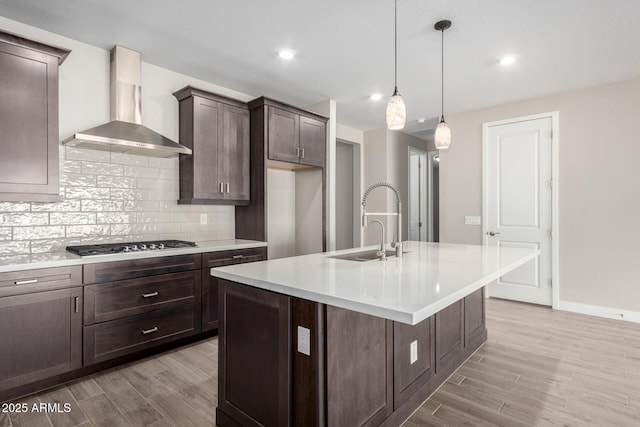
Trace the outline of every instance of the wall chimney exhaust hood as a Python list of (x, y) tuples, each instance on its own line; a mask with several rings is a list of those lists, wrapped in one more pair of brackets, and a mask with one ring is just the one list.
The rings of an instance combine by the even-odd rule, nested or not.
[(110, 52), (110, 122), (75, 134), (63, 141), (63, 145), (107, 151), (158, 157), (176, 157), (180, 154), (192, 154), (192, 150), (142, 125), (141, 100), (141, 53), (119, 46), (115, 46)]

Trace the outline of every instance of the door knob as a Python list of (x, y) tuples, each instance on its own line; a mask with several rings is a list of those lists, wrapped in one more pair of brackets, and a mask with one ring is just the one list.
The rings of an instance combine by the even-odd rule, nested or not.
[(500, 232), (488, 231), (486, 234), (490, 236), (493, 236), (501, 234)]

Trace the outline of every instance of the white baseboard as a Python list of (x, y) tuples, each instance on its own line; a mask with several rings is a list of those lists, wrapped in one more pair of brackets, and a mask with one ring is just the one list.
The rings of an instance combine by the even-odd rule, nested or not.
[(566, 311), (589, 315), (606, 318), (621, 320), (637, 323), (640, 323), (640, 312), (612, 308), (608, 307), (591, 305), (560, 300), (556, 309)]

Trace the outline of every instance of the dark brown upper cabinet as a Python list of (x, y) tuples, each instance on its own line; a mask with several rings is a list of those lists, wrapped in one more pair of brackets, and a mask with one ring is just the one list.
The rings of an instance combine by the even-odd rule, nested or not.
[(248, 107), (252, 109), (264, 105), (268, 111), (267, 131), (268, 139), (268, 160), (291, 163), (309, 166), (325, 167), (326, 135), (326, 118), (267, 98), (262, 97), (250, 102)]
[(179, 204), (221, 204), (248, 205), (250, 196), (250, 180), (249, 176), (250, 156), (250, 125), (249, 112), (245, 103), (188, 86), (174, 93), (179, 102), (179, 142), (193, 150), (193, 155), (180, 155), (180, 189)]
[(0, 201), (58, 201), (62, 199), (59, 193), (59, 147), (58, 100), (58, 68), (71, 51), (50, 46), (15, 35), (0, 31)]

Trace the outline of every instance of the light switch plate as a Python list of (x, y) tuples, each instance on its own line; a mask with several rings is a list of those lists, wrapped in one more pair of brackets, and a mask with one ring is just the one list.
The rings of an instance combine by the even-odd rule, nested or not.
[(298, 352), (306, 355), (310, 357), (310, 329), (301, 326), (297, 326), (298, 336), (298, 343), (297, 347)]
[(465, 216), (465, 225), (481, 225), (481, 217), (479, 216)]
[(417, 340), (414, 340), (410, 345), (410, 362), (411, 364), (415, 363), (418, 359), (418, 344)]
[(201, 213), (200, 216), (200, 224), (202, 224), (203, 225), (208, 223), (208, 217), (207, 213)]

